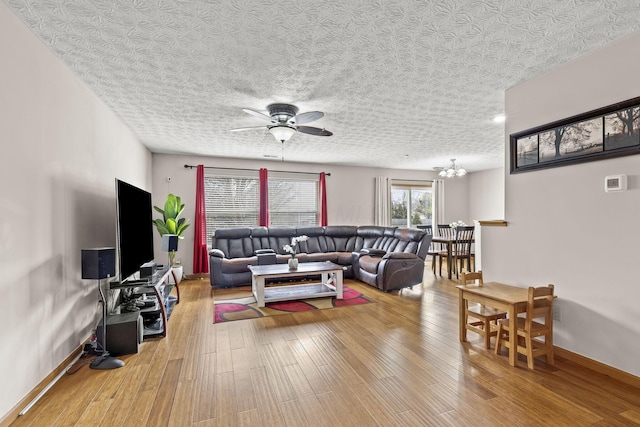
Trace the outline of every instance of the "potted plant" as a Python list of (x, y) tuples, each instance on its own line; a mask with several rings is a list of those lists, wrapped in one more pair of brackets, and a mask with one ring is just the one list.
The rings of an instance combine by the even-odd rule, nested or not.
[(309, 239), (306, 235), (291, 238), (291, 243), (289, 246), (288, 244), (283, 246), (283, 250), (291, 255), (291, 257), (288, 261), (288, 265), (290, 270), (296, 270), (298, 267), (298, 260), (296, 256), (298, 249), (298, 243), (306, 241)]
[[(189, 225), (188, 221), (184, 218), (180, 218), (180, 217), (184, 210), (185, 205), (181, 203), (181, 198), (172, 194), (168, 194), (167, 198), (164, 205), (164, 210), (154, 205), (154, 209), (162, 215), (162, 219), (155, 219), (154, 222), (158, 231), (161, 236), (168, 234), (177, 235), (179, 239), (183, 239), (182, 234), (188, 227)], [(175, 265), (175, 257), (176, 251), (169, 251), (169, 262), (171, 267), (175, 269), (176, 276), (180, 279), (182, 278), (182, 265)]]

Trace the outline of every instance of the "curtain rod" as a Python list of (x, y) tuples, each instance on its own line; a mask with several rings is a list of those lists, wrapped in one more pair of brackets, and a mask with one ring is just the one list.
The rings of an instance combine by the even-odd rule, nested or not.
[[(204, 166), (205, 169), (218, 169), (225, 170), (246, 171), (259, 171), (259, 169), (241, 168), (218, 167)], [(298, 174), (306, 174), (315, 175), (319, 173), (304, 172), (292, 171), (272, 170), (268, 170), (271, 172), (291, 173)], [(183, 168), (188, 168), (190, 169), (197, 168), (197, 165), (189, 165), (185, 164)], [(325, 173), (326, 176), (331, 176), (331, 173)]]
[(434, 180), (432, 179), (417, 180), (413, 179), (401, 179), (391, 178), (392, 181), (399, 181), (410, 182), (430, 182)]

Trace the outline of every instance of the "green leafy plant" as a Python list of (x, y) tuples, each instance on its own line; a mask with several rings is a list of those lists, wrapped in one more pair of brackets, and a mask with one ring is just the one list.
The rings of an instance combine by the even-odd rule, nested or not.
[[(181, 235), (188, 227), (190, 225), (186, 219), (180, 217), (184, 210), (185, 205), (181, 203), (181, 198), (172, 194), (168, 194), (163, 210), (155, 205), (154, 209), (162, 215), (163, 219), (155, 219), (154, 222), (158, 231), (161, 236), (168, 234), (177, 235), (179, 239), (184, 239)], [(172, 266), (174, 264), (175, 255), (176, 251), (169, 251), (169, 261)]]

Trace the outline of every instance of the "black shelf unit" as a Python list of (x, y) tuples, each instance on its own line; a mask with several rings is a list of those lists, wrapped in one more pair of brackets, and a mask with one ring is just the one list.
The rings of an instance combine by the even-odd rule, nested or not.
[[(143, 338), (162, 337), (166, 336), (168, 320), (172, 312), (174, 307), (179, 301), (179, 294), (178, 281), (174, 273), (171, 268), (166, 267), (157, 271), (156, 273), (144, 280), (137, 280), (121, 282), (114, 282), (110, 283), (110, 290), (120, 289), (132, 295), (138, 295), (147, 294), (147, 300), (154, 301), (152, 306), (146, 307), (142, 307), (138, 310), (133, 311), (133, 313), (139, 313), (143, 320)], [(171, 295), (171, 292), (175, 286), (178, 296)], [(169, 284), (169, 278), (173, 274), (174, 284)]]

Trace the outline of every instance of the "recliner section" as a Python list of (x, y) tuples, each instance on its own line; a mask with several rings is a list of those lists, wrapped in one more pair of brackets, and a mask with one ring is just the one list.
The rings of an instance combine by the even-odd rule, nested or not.
[(392, 227), (366, 226), (327, 226), (325, 227), (263, 227), (249, 228), (245, 227), (218, 229), (212, 237), (212, 249), (210, 253), (210, 282), (214, 288), (241, 286), (251, 284), (251, 274), (247, 266), (268, 263), (286, 263), (290, 255), (284, 251), (283, 246), (290, 243), (293, 237), (305, 235), (310, 239), (300, 243), (297, 257), (300, 262), (318, 262), (331, 261), (346, 268), (344, 274), (346, 278), (354, 278), (384, 291), (395, 290), (421, 283), (423, 277), (425, 257), (432, 238), (422, 230)]

